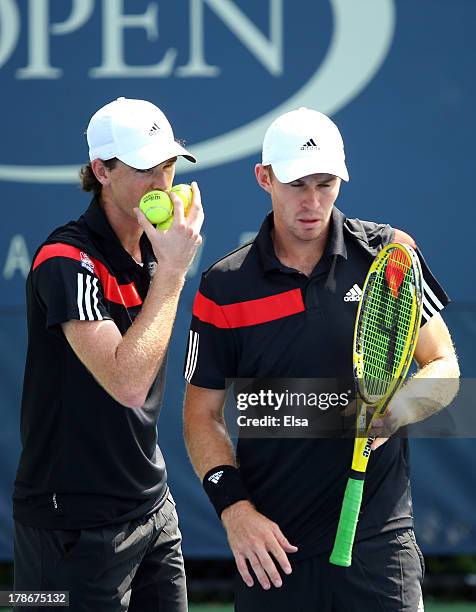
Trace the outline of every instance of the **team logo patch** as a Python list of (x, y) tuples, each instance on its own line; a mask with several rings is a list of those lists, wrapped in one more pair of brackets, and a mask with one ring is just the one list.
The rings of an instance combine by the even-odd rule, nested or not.
[(94, 274), (94, 264), (91, 260), (87, 254), (81, 251), (80, 254), (81, 262), (81, 266), (85, 268), (89, 271)]

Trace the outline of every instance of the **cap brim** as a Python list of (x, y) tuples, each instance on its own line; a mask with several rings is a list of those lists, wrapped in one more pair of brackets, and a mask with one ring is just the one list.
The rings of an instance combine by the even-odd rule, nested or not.
[(320, 159), (314, 156), (313, 157), (282, 161), (271, 164), (274, 174), (281, 183), (288, 183), (312, 174), (323, 173), (327, 173), (340, 178), (346, 182), (349, 182), (349, 175), (345, 163), (341, 160), (334, 161), (327, 159)]
[(118, 155), (117, 158), (124, 163), (136, 169), (145, 170), (156, 166), (171, 158), (178, 156), (182, 156), (192, 163), (196, 163), (196, 158), (190, 154), (187, 150), (178, 143), (174, 141), (167, 145), (159, 147), (155, 144), (146, 146), (123, 155)]

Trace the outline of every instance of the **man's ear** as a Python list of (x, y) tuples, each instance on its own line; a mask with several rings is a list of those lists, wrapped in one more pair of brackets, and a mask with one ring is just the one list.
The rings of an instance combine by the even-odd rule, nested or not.
[(98, 181), (103, 185), (108, 185), (110, 181), (109, 176), (109, 172), (110, 172), (101, 159), (96, 159), (91, 162), (91, 167), (94, 174)]
[(263, 188), (266, 192), (271, 193), (271, 180), (270, 167), (258, 163), (255, 167), (255, 173), (256, 179), (261, 188)]

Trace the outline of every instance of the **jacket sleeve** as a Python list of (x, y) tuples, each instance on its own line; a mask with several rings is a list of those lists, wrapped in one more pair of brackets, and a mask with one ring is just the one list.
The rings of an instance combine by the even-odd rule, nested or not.
[(184, 362), (184, 376), (188, 383), (198, 386), (213, 389), (224, 389), (228, 387), (231, 381), (226, 381), (236, 376), (236, 348), (233, 330), (228, 323), (225, 312), (214, 293), (211, 282), (204, 273), (201, 283), (194, 300), (192, 316)]
[(58, 243), (42, 247), (36, 255), (31, 272), (31, 283), (33, 294), (45, 312), (47, 329), (71, 320), (85, 320), (90, 321), (108, 319), (112, 318), (108, 311), (105, 301), (103, 287), (100, 279), (95, 270), (94, 262), (86, 253), (74, 247)]
[(421, 325), (422, 326), (436, 314), (445, 308), (449, 304), (450, 299), (431, 271), (423, 255), (419, 249), (414, 239), (408, 234), (398, 229), (394, 229), (393, 241), (408, 244), (414, 248), (418, 256), (422, 268), (423, 278), (423, 307)]
[(417, 247), (416, 251), (422, 267), (423, 277), (423, 305), (421, 325), (423, 325), (436, 314), (442, 310), (448, 305), (451, 300), (432, 273), (419, 249)]

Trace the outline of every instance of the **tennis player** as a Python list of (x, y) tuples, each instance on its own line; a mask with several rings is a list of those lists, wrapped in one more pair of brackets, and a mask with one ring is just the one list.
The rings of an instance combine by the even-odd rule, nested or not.
[(23, 391), (21, 423), (22, 449), (14, 490), (15, 541), (15, 590), (69, 591), (69, 610), (76, 612), (162, 611), (186, 612), (187, 602), (181, 542), (174, 502), (168, 488), (164, 460), (157, 443), (157, 423), (163, 395), (167, 349), (185, 276), (199, 243), (203, 214), (198, 187), (193, 183), (193, 200), (189, 216), (185, 219), (182, 201), (173, 194), (174, 223), (166, 233), (159, 233), (137, 208), (141, 198), (147, 191), (171, 189), (178, 155), (196, 161), (175, 139), (170, 124), (161, 110), (148, 101), (119, 98), (95, 112), (87, 129), (90, 161), (82, 170), (82, 189), (93, 194), (91, 205), (79, 219), (55, 230), (36, 252), (27, 282), (28, 333), (29, 339)]
[[(236, 609), (240, 612), (284, 611), (341, 612), (352, 610), (415, 611), (423, 609), (421, 585), (425, 566), (414, 536), (409, 473), (409, 441), (401, 436), (380, 437), (373, 444), (352, 564), (348, 569), (329, 564), (329, 560), (353, 451), (353, 438), (270, 437), (240, 437), (235, 455), (222, 414), (228, 379), (297, 379), (352, 379), (352, 345), (355, 316), (364, 279), (373, 258), (383, 245), (396, 241), (415, 245), (410, 235), (386, 225), (347, 218), (335, 205), (342, 182), (349, 180), (341, 134), (331, 119), (313, 109), (301, 108), (278, 117), (267, 130), (263, 143), (262, 160), (255, 168), (257, 183), (271, 196), (272, 212), (266, 217), (255, 239), (216, 262), (204, 274), (195, 300), (185, 364), (185, 376), (188, 382), (185, 404), (185, 437), (191, 460), (225, 528), (239, 573), (236, 588)], [(425, 278), (424, 314), (415, 357), (420, 370), (402, 391), (403, 401), (391, 403), (389, 416), (378, 424), (390, 434), (405, 425), (425, 418), (450, 402), (456, 393), (459, 369), (449, 332), (439, 312), (450, 301), (419, 254)], [(431, 396), (419, 403), (417, 381), (426, 377), (436, 379)]]

